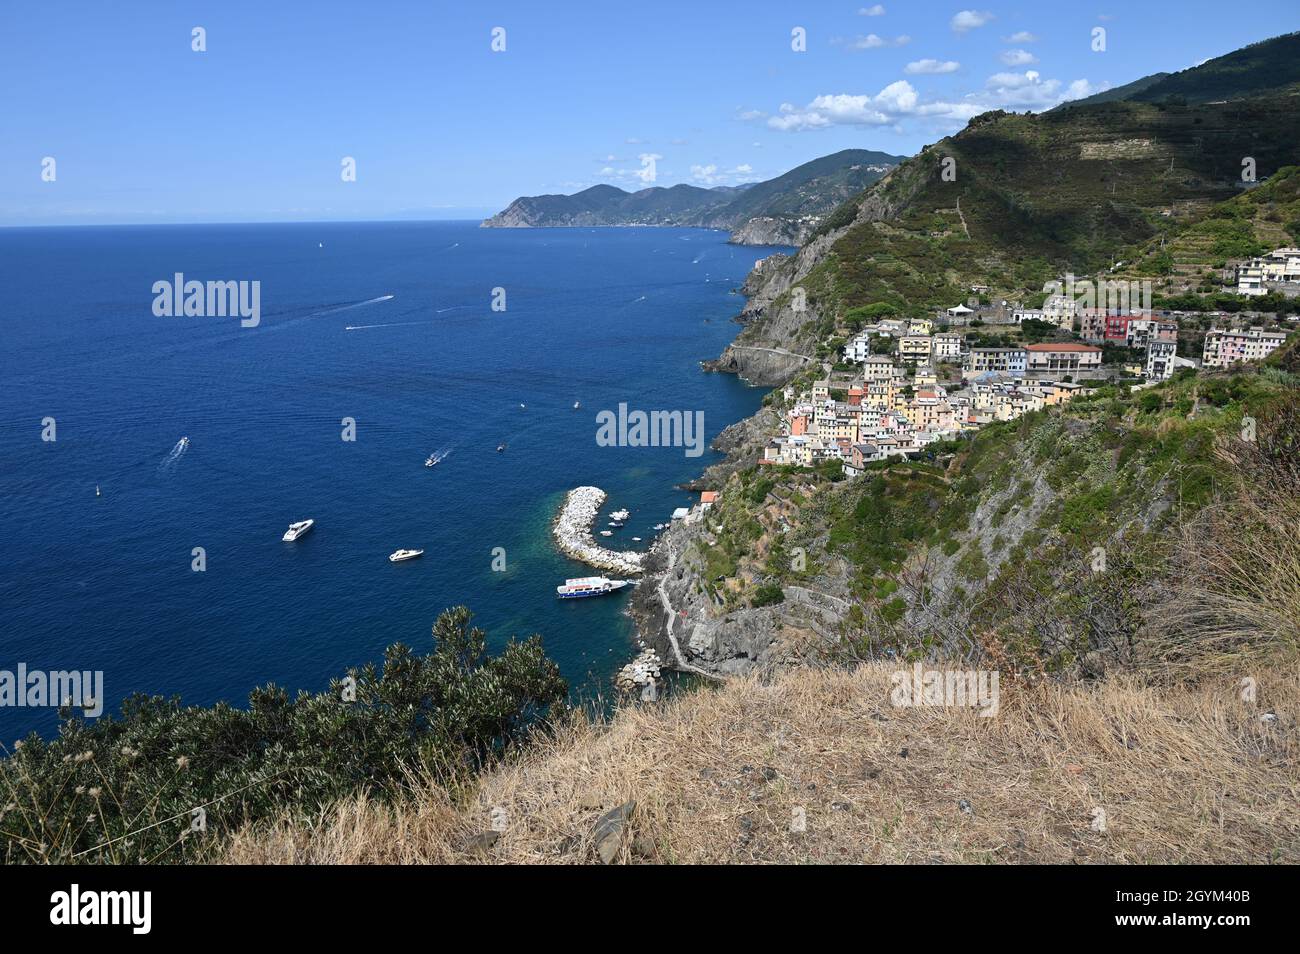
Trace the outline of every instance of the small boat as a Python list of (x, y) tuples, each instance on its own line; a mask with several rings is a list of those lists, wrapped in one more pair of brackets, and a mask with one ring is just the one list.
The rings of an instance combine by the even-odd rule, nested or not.
[(630, 585), (631, 581), (623, 580), (612, 580), (602, 577), (581, 578), (567, 579), (563, 585), (556, 587), (557, 595), (562, 599), (580, 598), (604, 595), (620, 590)]
[(506, 449), (507, 445), (504, 443), (502, 443), (497, 446), (496, 451), (499, 453), (503, 453)]
[(323, 248), (323, 243), (318, 243), (318, 248)]
[(425, 466), (430, 468), (437, 465), (439, 463), (439, 459), (434, 455), (430, 455), (425, 462)]
[(635, 542), (639, 542), (643, 539), (639, 536), (635, 536), (630, 539)]
[(285, 542), (294, 542), (314, 527), (314, 519), (308, 519), (306, 520), (292, 523), (281, 539)]
[(573, 409), (575, 410), (580, 409), (580, 403), (579, 401), (575, 401), (573, 405)]
[(187, 448), (190, 442), (189, 436), (183, 436), (178, 443), (178, 449), (183, 450)]
[(522, 409), (525, 409), (526, 407), (527, 406), (523, 403), (520, 403), (519, 407)]
[(621, 528), (625, 525), (623, 523), (615, 520), (611, 520), (608, 525), (613, 528)]
[(625, 509), (620, 509), (622, 510), (615, 511), (610, 514), (611, 520), (621, 521), (625, 521), (630, 517), (630, 512)]
[(602, 530), (598, 533), (604, 537), (608, 537), (612, 536), (612, 531), (606, 530)]
[(420, 557), (424, 553), (424, 549), (399, 549), (393, 553), (388, 557), (389, 561), (393, 563), (402, 562)]
[(651, 528), (658, 531), (665, 529), (666, 525), (662, 523), (658, 523)]

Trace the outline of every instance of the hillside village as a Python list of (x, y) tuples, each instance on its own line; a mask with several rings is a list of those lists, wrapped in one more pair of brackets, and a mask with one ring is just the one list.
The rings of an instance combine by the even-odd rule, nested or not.
[[(1210, 320), (1207, 330), (1180, 329), (1181, 311), (1154, 311), (1135, 294), (1130, 309), (1083, 305), (1071, 294), (1048, 294), (1037, 308), (1006, 301), (988, 302), (986, 286), (972, 286), (968, 301), (922, 318), (882, 317), (864, 322), (872, 308), (848, 314), (836, 362), (822, 364), (820, 376), (798, 378), (779, 393), (782, 427), (764, 449), (760, 464), (812, 467), (835, 461), (848, 477), (860, 476), (868, 463), (920, 452), (935, 442), (958, 438), (992, 422), (1008, 421), (1090, 393), (1099, 385), (1117, 383), (1138, 390), (1168, 380), (1179, 368), (1226, 368), (1236, 363), (1260, 361), (1285, 342), (1288, 331), (1273, 314), (1214, 312), (1195, 316), (1198, 325)], [(1300, 249), (1280, 248), (1263, 258), (1242, 262), (1228, 272), (1238, 281), (1237, 294), (1252, 296), (1273, 291), (1300, 295)], [(1198, 340), (1196, 355), (1187, 354)]]

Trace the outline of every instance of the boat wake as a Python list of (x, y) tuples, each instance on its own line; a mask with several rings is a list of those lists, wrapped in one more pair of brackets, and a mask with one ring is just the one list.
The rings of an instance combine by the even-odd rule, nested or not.
[(424, 320), (426, 321), (416, 321), (385, 323), (356, 326), (349, 325), (344, 328), (345, 331), (365, 330), (370, 329), (394, 327), (432, 324), (432, 321)]
[(317, 318), (387, 301), (395, 298), (394, 293), (381, 296), (363, 301), (340, 306), (315, 313), (309, 316), (311, 318)]
[(182, 457), (186, 454), (189, 448), (189, 437), (181, 437), (167, 455), (160, 463), (158, 469), (160, 473), (169, 473), (174, 471)]

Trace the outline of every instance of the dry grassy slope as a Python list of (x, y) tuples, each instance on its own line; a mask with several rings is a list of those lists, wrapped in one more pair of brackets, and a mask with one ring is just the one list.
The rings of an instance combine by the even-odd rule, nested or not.
[[(1155, 689), (1116, 679), (1090, 686), (1002, 686), (1000, 714), (985, 719), (968, 710), (894, 707), (890, 702), (890, 666), (877, 662), (857, 669), (794, 669), (767, 681), (752, 676), (653, 707), (621, 710), (607, 727), (578, 724), (510, 766), (493, 771), (457, 803), (433, 787), (394, 809), (362, 799), (341, 806), (308, 830), (293, 825), (236, 837), (223, 860), (238, 863), (502, 862), (517, 863), (581, 863), (593, 860), (591, 829), (604, 810), (633, 799), (637, 806), (617, 859), (629, 862), (1178, 862), (1300, 863), (1300, 764), (1296, 717), (1300, 709), (1300, 670), (1292, 663), (1186, 687)], [(474, 836), (489, 829), (492, 808), (504, 808), (507, 828), (494, 846), (478, 853), (467, 848)], [(1238, 679), (1249, 674), (1259, 682), (1256, 703), (1239, 699)], [(801, 807), (807, 816), (806, 833), (791, 832), (792, 814)], [(1093, 830), (1094, 809), (1105, 811), (1105, 832)]]

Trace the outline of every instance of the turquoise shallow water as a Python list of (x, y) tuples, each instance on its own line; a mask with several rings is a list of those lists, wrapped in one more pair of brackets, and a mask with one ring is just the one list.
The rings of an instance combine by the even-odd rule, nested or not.
[[(717, 457), (687, 457), (681, 448), (598, 447), (595, 414), (625, 401), (633, 409), (703, 411), (707, 438), (756, 409), (763, 394), (730, 376), (703, 374), (697, 361), (717, 355), (738, 329), (730, 320), (743, 303), (734, 291), (766, 249), (726, 245), (724, 233), (682, 229), (484, 230), (471, 223), (318, 224), (0, 230), (7, 303), (0, 326), (0, 669), (102, 669), (110, 707), (134, 691), (180, 694), (186, 702), (240, 701), (260, 682), (315, 690), (349, 666), (377, 658), (395, 640), (424, 649), (432, 621), (443, 607), (465, 603), (496, 644), (537, 631), (578, 692), (602, 689), (632, 650), (624, 596), (559, 602), (554, 585), (589, 570), (555, 553), (548, 523), (568, 488), (590, 482), (610, 492), (607, 508), (633, 511), (611, 546), (649, 546), (652, 526), (695, 497), (674, 489)], [(151, 285), (178, 272), (189, 278), (261, 281), (261, 325), (242, 329), (234, 318), (155, 317)], [(53, 711), (0, 707), (0, 740), (55, 727)], [(288, 522), (311, 516), (317, 529), (292, 546), (279, 541)], [(424, 558), (394, 566), (385, 557), (397, 547), (422, 547)], [(493, 287), (506, 289), (506, 312), (489, 309)], [(357, 421), (356, 442), (339, 439), (344, 416)], [(193, 547), (206, 550), (207, 571), (191, 571)], [(57, 421), (57, 441), (40, 440), (45, 417)], [(451, 451), (436, 469), (422, 464), (436, 448)], [(506, 572), (491, 569), (496, 547), (505, 550)], [(191, 446), (171, 459), (183, 434)]]

